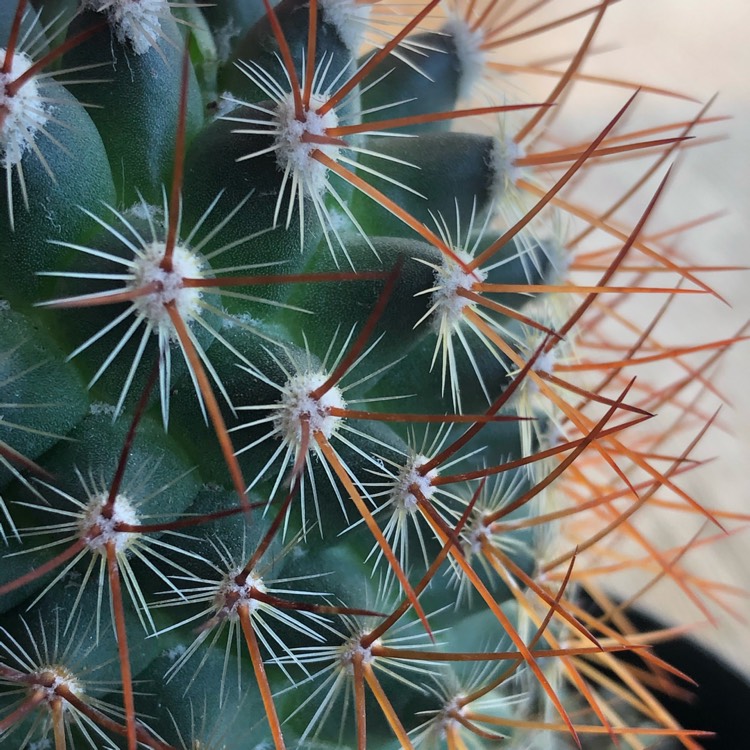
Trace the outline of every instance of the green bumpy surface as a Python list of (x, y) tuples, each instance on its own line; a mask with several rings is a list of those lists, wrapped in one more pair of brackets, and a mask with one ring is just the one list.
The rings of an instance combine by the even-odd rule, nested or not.
[[(6, 142), (0, 234), (0, 493), (4, 554), (0, 576), (0, 746), (15, 748), (173, 748), (199, 750), (306, 748), (558, 748), (572, 741), (564, 723), (581, 707), (580, 685), (565, 684), (560, 659), (540, 654), (576, 631), (555, 607), (555, 587), (529, 594), (544, 559), (561, 550), (555, 523), (525, 527), (524, 519), (553, 509), (544, 481), (557, 464), (532, 459), (554, 443), (555, 431), (524, 363), (546, 370), (545, 335), (565, 322), (568, 312), (518, 285), (558, 284), (565, 273), (559, 238), (540, 230), (497, 241), (511, 224), (514, 173), (502, 136), (472, 133), (465, 121), (420, 116), (464, 108), (468, 75), (453, 25), (437, 33), (414, 28), (406, 44), (387, 54), (335, 103), (334, 122), (316, 110), (369, 60), (356, 41), (368, 8), (346, 0), (281, 0), (272, 22), (260, 0), (222, 0), (212, 7), (145, 0), (76, 3), (59, 0), (25, 12), (15, 53), (36, 59), (72, 39), (35, 85), (46, 123), (27, 130), (19, 162)], [(16, 12), (4, 3), (0, 41), (7, 46)], [(512, 285), (476, 303), (477, 284)], [(183, 172), (178, 203), (172, 193), (175, 161)], [(487, 519), (494, 513), (515, 530), (494, 531)], [(475, 271), (467, 264), (489, 248), (492, 258)], [(370, 125), (322, 137), (336, 126)], [(389, 622), (371, 643), (367, 634)]]

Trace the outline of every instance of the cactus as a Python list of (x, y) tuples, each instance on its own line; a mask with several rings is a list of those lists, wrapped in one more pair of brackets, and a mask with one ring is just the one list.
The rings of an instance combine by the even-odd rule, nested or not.
[[(722, 513), (702, 507), (678, 483), (711, 420), (689, 394), (738, 336), (683, 346), (663, 344), (654, 328), (677, 296), (714, 293), (669, 241), (685, 227), (656, 230), (653, 217), (669, 177), (663, 168), (708, 117), (629, 130), (625, 123), (636, 100), (677, 94), (584, 74), (580, 68), (611, 5), (538, 4), (459, 0), (399, 7), (373, 0), (220, 0), (216, 5), (160, 0), (20, 0), (0, 8), (0, 133), (3, 166), (0, 295), (0, 518), (4, 548), (0, 577), (0, 746), (16, 748), (151, 748), (155, 750), (242, 750), (266, 748), (642, 748), (665, 740), (698, 749), (702, 732), (679, 724), (660, 706), (657, 689), (676, 679), (605, 591), (607, 576), (632, 567), (671, 580), (701, 603), (701, 582), (686, 575), (680, 550), (662, 550), (640, 530), (633, 516), (648, 504), (722, 525)], [(621, 108), (577, 143), (555, 131), (571, 89), (580, 83), (623, 91)], [(505, 46), (584, 19), (579, 47), (563, 65), (507, 62)], [(574, 185), (631, 157), (652, 159), (636, 184), (605, 196), (606, 206), (594, 210), (574, 196)], [(517, 79), (553, 79), (549, 93), (537, 101), (517, 101)], [(658, 298), (661, 305), (647, 324), (631, 318), (633, 300)], [(634, 195), (641, 202), (638, 217), (627, 226), (616, 211)], [(662, 447), (669, 434), (688, 435), (683, 448)], [(663, 178), (649, 198), (639, 190), (653, 176)]]

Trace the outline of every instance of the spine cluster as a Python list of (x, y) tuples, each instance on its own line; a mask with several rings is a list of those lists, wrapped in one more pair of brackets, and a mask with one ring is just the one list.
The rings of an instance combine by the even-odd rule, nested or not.
[[(658, 207), (672, 189), (668, 164), (712, 123), (704, 107), (681, 121), (630, 125), (636, 106), (689, 97), (583, 70), (615, 0), (586, 3), (479, 0), (431, 0), (411, 7), (372, 0), (221, 0), (216, 4), (159, 0), (19, 0), (0, 9), (0, 528), (0, 747), (27, 749), (306, 750), (646, 748), (668, 739), (689, 750), (701, 748), (702, 731), (677, 725), (658, 698), (678, 677), (648, 648), (651, 637), (630, 627), (626, 608), (656, 581), (668, 579), (705, 612), (712, 586), (683, 567), (688, 548), (662, 549), (637, 523), (647, 505), (704, 521), (706, 538), (733, 519), (689, 495), (681, 477), (699, 466), (693, 452), (710, 426), (711, 373), (738, 336), (677, 346), (662, 337), (660, 325), (669, 307), (714, 292), (701, 268), (677, 247), (676, 238), (700, 217), (686, 214), (684, 226), (659, 226)], [(571, 93), (583, 87), (622, 91), (621, 108), (573, 141), (563, 135)], [(585, 198), (587, 181), (635, 164), (634, 178), (605, 195)], [(608, 592), (611, 576), (636, 570), (642, 587), (621, 604)], [(559, 33), (577, 40), (574, 52), (548, 63), (544, 43)], [(539, 101), (521, 100), (526, 83), (551, 82)]]

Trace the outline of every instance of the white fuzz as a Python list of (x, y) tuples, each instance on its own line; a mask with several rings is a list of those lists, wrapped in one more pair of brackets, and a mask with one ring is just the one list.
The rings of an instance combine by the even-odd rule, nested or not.
[(308, 195), (321, 196), (325, 194), (327, 187), (327, 167), (312, 157), (313, 153), (318, 150), (337, 162), (341, 148), (336, 146), (303, 141), (305, 135), (320, 137), (326, 136), (328, 130), (338, 126), (338, 117), (333, 109), (320, 116), (316, 111), (326, 100), (315, 95), (311, 96), (310, 108), (304, 114), (304, 120), (297, 119), (293, 97), (289, 94), (277, 104), (278, 124), (275, 141), (278, 167), (284, 172), (288, 170), (299, 177)]
[[(42, 668), (36, 676), (40, 683), (33, 686), (34, 692), (41, 691), (47, 704), (59, 701), (58, 690), (62, 688), (74, 695), (81, 695), (83, 691), (81, 684), (69, 670), (61, 666), (51, 666)], [(68, 702), (64, 700), (60, 702), (64, 711), (68, 706)]]
[(456, 52), (460, 67), (459, 98), (465, 98), (469, 97), (478, 81), (482, 78), (487, 62), (487, 56), (482, 47), (484, 37), (481, 28), (474, 29), (470, 28), (466, 21), (455, 14), (444, 26), (444, 31), (452, 37), (456, 48)]
[(464, 717), (465, 709), (461, 702), (465, 696), (460, 695), (453, 698), (447, 702), (437, 717), (437, 726), (440, 737), (443, 741), (451, 729), (457, 729), (462, 726), (458, 719)]
[(432, 485), (432, 481), (438, 476), (438, 471), (433, 469), (423, 475), (419, 472), (419, 468), (428, 462), (428, 458), (421, 454), (417, 454), (401, 468), (389, 495), (389, 504), (394, 510), (414, 514), (417, 510), (418, 501), (411, 489), (416, 487), (421, 495), (427, 500), (431, 500), (436, 491), (436, 487)]
[(108, 22), (115, 32), (118, 41), (122, 44), (129, 43), (136, 55), (143, 55), (152, 48), (161, 34), (160, 17), (169, 14), (168, 6), (166, 0), (84, 0), (83, 8), (106, 14)]
[[(478, 268), (469, 273), (452, 259), (446, 256), (440, 268), (436, 270), (435, 279), (435, 290), (432, 295), (431, 303), (433, 327), (439, 332), (453, 331), (463, 322), (463, 310), (468, 305), (474, 305), (471, 301), (459, 294), (459, 290), (470, 291), (475, 283), (486, 281), (486, 272)], [(463, 251), (456, 251), (457, 256), (468, 264), (472, 259), (470, 255)]]
[(522, 167), (518, 166), (517, 161), (526, 154), (521, 145), (515, 142), (513, 138), (502, 134), (496, 140), (490, 159), (493, 176), (492, 193), (499, 198), (505, 195), (514, 188), (519, 179), (526, 176)]
[(237, 576), (242, 572), (242, 567), (237, 567), (225, 575), (219, 586), (214, 598), (214, 604), (218, 617), (236, 619), (238, 618), (237, 610), (241, 606), (245, 605), (251, 614), (264, 605), (253, 597), (253, 590), (263, 593), (268, 591), (262, 579), (253, 573), (248, 574), (244, 584), (240, 585), (236, 581)]
[(443, 390), (449, 379), (454, 408), (461, 412), (461, 390), (459, 386), (455, 341), (458, 341), (472, 363), (475, 374), (489, 403), (491, 399), (474, 360), (464, 330), (472, 327), (464, 317), (464, 308), (476, 309), (476, 303), (459, 292), (472, 292), (476, 284), (484, 282), (487, 277), (486, 271), (480, 268), (465, 270), (472, 259), (471, 254), (454, 243), (447, 228), (438, 224), (438, 229), (444, 241), (452, 250), (459, 262), (445, 255), (440, 266), (429, 264), (435, 271), (435, 279), (433, 289), (424, 291), (431, 293), (429, 311), (418, 321), (417, 326), (428, 319), (437, 336), (430, 369), (433, 369), (440, 354), (442, 361), (442, 384)]
[(114, 405), (101, 402), (91, 402), (89, 409), (89, 413), (93, 415), (99, 415), (104, 414), (112, 417), (116, 417), (116, 410)]
[[(50, 107), (40, 93), (38, 84), (34, 76), (10, 97), (6, 92), (6, 86), (16, 79), (32, 66), (32, 60), (19, 50), (14, 52), (10, 73), (4, 74), (0, 72), (0, 112), (4, 115), (0, 129), (0, 147), (2, 151), (0, 163), (5, 168), (18, 164), (33, 142), (37, 134), (47, 124)], [(4, 62), (6, 53), (5, 48), (0, 48), (0, 68)]]
[(214, 34), (217, 57), (220, 62), (225, 63), (230, 59), (234, 44), (242, 32), (242, 28), (236, 23), (234, 19), (230, 18), (223, 26), (218, 28)]
[[(507, 405), (525, 420), (520, 426), (522, 450), (527, 454), (534, 450), (535, 443), (543, 439), (543, 435), (551, 430), (555, 426), (564, 431), (564, 417), (547, 390), (551, 390), (565, 400), (566, 396), (565, 390), (547, 380), (543, 385), (538, 376), (554, 375), (556, 364), (575, 360), (572, 337), (556, 343), (549, 351), (542, 351), (533, 363), (531, 370)], [(543, 306), (535, 318), (552, 329), (558, 328), (561, 320), (567, 320), (566, 308), (570, 306), (570, 295), (545, 295)], [(521, 346), (527, 360), (538, 349), (543, 339), (538, 331), (523, 327)], [(545, 471), (544, 465), (533, 462), (527, 468), (532, 476), (538, 476), (538, 472)], [(555, 305), (555, 297), (568, 298), (557, 300), (559, 304)], [(519, 370), (508, 373), (512, 378)]]
[(532, 370), (538, 374), (552, 375), (557, 358), (555, 350), (553, 349), (549, 351), (541, 353), (537, 358), (532, 366)]
[(275, 419), (275, 427), (281, 432), (282, 438), (289, 446), (300, 447), (302, 440), (302, 424), (307, 421), (311, 436), (318, 431), (328, 439), (333, 435), (343, 418), (329, 414), (331, 408), (346, 408), (346, 403), (339, 388), (335, 386), (328, 389), (319, 400), (310, 394), (326, 382), (328, 375), (322, 372), (304, 372), (294, 376), (286, 383), (280, 403), (281, 407)]
[(167, 658), (171, 662), (176, 661), (185, 652), (187, 647), (183, 644), (179, 644), (169, 649), (164, 650), (161, 655)]
[(174, 302), (177, 311), (182, 319), (188, 321), (200, 316), (201, 312), (200, 301), (203, 295), (200, 289), (192, 287), (185, 288), (182, 281), (186, 278), (202, 278), (204, 265), (202, 260), (192, 251), (180, 245), (174, 247), (172, 259), (172, 271), (167, 271), (161, 267), (166, 249), (165, 242), (152, 242), (144, 248), (142, 255), (134, 260), (132, 275), (127, 284), (127, 289), (141, 289), (156, 282), (158, 289), (154, 292), (135, 298), (134, 304), (138, 314), (146, 319), (156, 334), (161, 330), (167, 332), (171, 341), (177, 341), (177, 335), (166, 307), (168, 303)]
[(474, 555), (481, 556), (483, 543), (492, 543), (493, 533), (490, 527), (487, 526), (480, 515), (464, 535), (466, 542), (464, 547), (464, 551), (468, 558)]
[(106, 492), (94, 496), (89, 501), (79, 523), (79, 534), (90, 550), (98, 552), (102, 555), (106, 555), (106, 545), (110, 542), (114, 542), (115, 552), (119, 555), (123, 553), (136, 542), (139, 534), (118, 531), (116, 527), (120, 524), (136, 525), (140, 522), (133, 505), (128, 498), (122, 495), (116, 496), (111, 517), (105, 517), (102, 513), (102, 507), (106, 504), (108, 496)]
[(319, 5), (325, 15), (326, 22), (333, 25), (349, 51), (356, 57), (359, 51), (363, 36), (363, 31), (370, 19), (370, 5), (350, 0), (319, 0)]
[(360, 656), (363, 665), (369, 665), (373, 663), (374, 659), (372, 652), (372, 647), (382, 643), (378, 638), (372, 645), (366, 648), (362, 646), (361, 640), (370, 633), (362, 633), (347, 640), (340, 648), (340, 654), (339, 658), (340, 664), (346, 674), (353, 675), (353, 662), (355, 656)]

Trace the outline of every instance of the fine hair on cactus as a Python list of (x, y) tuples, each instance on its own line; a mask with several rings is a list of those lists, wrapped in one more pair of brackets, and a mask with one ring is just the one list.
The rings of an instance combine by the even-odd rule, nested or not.
[[(410, 4), (371, 0), (14, 0), (0, 4), (0, 446), (0, 749), (53, 750), (355, 750), (530, 750), (701, 747), (709, 732), (679, 723), (661, 697), (688, 692), (690, 680), (651, 648), (680, 629), (638, 632), (628, 614), (648, 589), (665, 580), (709, 620), (725, 599), (684, 564), (692, 548), (717, 541), (747, 519), (685, 489), (683, 478), (701, 467), (699, 444), (715, 425), (719, 395), (711, 375), (745, 331), (674, 344), (662, 327), (669, 309), (700, 297), (721, 299), (709, 276), (729, 268), (693, 259), (678, 246), (683, 233), (710, 220), (693, 205), (679, 225), (660, 221), (660, 206), (681, 188), (671, 165), (711, 138), (719, 118), (685, 92), (595, 72), (596, 39), (616, 0), (431, 0)], [(669, 549), (638, 523), (648, 509), (701, 521), (700, 533)], [(572, 130), (568, 120), (580, 88), (616, 97), (612, 111)], [(663, 118), (659, 104), (677, 101), (691, 109), (688, 119)], [(608, 584), (626, 572), (634, 583), (623, 599)]]

